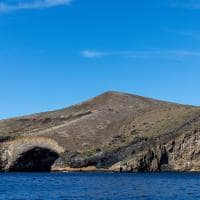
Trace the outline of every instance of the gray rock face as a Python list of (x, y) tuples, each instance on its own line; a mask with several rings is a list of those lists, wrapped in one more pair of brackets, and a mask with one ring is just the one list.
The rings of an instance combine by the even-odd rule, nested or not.
[(67, 171), (93, 171), (97, 170), (114, 171), (160, 172), (161, 171), (200, 171), (200, 108), (191, 106), (180, 105), (127, 94), (109, 92), (81, 104), (61, 110), (0, 121), (0, 171), (48, 171), (52, 170)]
[(128, 171), (149, 172), (172, 171), (200, 171), (200, 132), (195, 132), (195, 134), (184, 134), (177, 137), (171, 140), (164, 144), (160, 144), (148, 149), (132, 155), (127, 158), (123, 161), (117, 164), (113, 169), (118, 170), (122, 167), (123, 171)]

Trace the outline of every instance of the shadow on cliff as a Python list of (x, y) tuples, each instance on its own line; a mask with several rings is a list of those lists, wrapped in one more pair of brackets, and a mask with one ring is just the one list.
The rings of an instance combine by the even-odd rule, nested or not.
[(13, 163), (9, 170), (9, 171), (18, 172), (49, 172), (51, 171), (51, 167), (59, 156), (55, 151), (49, 149), (37, 147), (34, 148), (20, 155), (18, 159)]

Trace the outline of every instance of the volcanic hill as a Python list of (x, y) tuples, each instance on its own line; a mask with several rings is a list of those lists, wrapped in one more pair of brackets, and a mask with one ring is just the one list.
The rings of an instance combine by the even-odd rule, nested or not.
[(129, 94), (114, 92), (107, 92), (103, 94), (83, 103), (64, 109), (15, 118), (0, 121), (0, 170), (3, 171), (103, 171), (131, 171), (143, 172), (166, 171), (200, 171), (200, 107), (191, 106), (165, 102), (139, 96)]

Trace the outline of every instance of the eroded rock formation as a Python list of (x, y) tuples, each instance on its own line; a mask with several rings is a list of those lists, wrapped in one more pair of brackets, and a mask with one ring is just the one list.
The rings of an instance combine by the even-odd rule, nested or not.
[(62, 147), (57, 144), (57, 142), (51, 139), (42, 137), (29, 137), (31, 138), (27, 138), (17, 139), (13, 141), (3, 143), (1, 147), (1, 166), (2, 170), (7, 171), (51, 171), (51, 167), (54, 163), (59, 157), (59, 153), (60, 155), (64, 150)]

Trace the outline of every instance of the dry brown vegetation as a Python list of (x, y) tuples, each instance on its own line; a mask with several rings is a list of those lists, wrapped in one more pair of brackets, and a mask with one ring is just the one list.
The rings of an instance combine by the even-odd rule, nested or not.
[(200, 111), (199, 107), (181, 105), (165, 102), (128, 94), (113, 92), (108, 92), (81, 104), (70, 107), (65, 109), (22, 117), (5, 120), (0, 121), (0, 136), (2, 141), (11, 140), (22, 137), (39, 136), (44, 136), (54, 139), (68, 151), (87, 152), (92, 153), (98, 148), (102, 150), (111, 149), (127, 144), (132, 141), (135, 137), (151, 137), (161, 135), (177, 129), (182, 126), (190, 120), (200, 115)]

